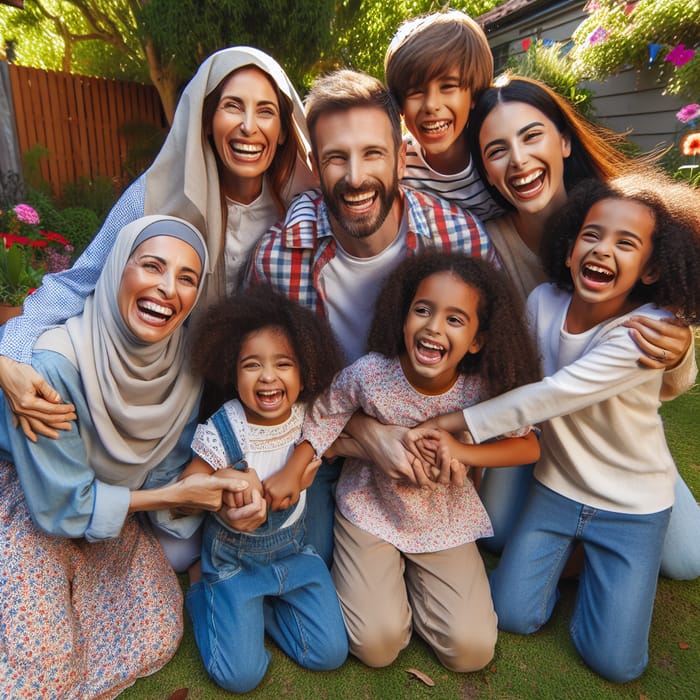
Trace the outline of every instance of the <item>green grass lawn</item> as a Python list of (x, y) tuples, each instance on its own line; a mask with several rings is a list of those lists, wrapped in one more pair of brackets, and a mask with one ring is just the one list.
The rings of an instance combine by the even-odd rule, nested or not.
[[(334, 672), (316, 673), (301, 669), (280, 652), (271, 641), (267, 643), (273, 657), (267, 675), (258, 688), (247, 696), (254, 700), (277, 700), (281, 698), (319, 700), (358, 700), (420, 698), (470, 700), (476, 698), (505, 700), (528, 699), (546, 700), (627, 698), (637, 700), (691, 700), (700, 697), (700, 581), (676, 582), (660, 579), (650, 637), (650, 663), (642, 678), (621, 686), (605, 681), (587, 669), (578, 656), (569, 638), (568, 626), (575, 593), (575, 583), (563, 585), (562, 597), (550, 622), (536, 634), (528, 636), (500, 633), (494, 660), (485, 671), (467, 674), (452, 673), (443, 668), (426, 645), (416, 637), (392, 665), (384, 669), (369, 669), (351, 657), (342, 668)], [(188, 624), (180, 649), (173, 660), (159, 673), (139, 681), (120, 696), (126, 700), (166, 700), (179, 688), (189, 688), (188, 700), (204, 700), (234, 697), (210, 681), (202, 665)], [(700, 499), (700, 385), (663, 407), (667, 438), (681, 473), (696, 496)], [(434, 680), (434, 687), (429, 687), (406, 673), (411, 667), (420, 670)], [(493, 567), (497, 559), (487, 556), (487, 567)]]

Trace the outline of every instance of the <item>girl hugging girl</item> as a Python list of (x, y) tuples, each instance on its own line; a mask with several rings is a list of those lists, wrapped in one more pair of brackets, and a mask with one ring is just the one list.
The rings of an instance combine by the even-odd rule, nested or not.
[(198, 342), (193, 357), (193, 371), (204, 376), (213, 392), (225, 403), (207, 420), (197, 427), (192, 446), (196, 456), (183, 475), (232, 468), (249, 486), (245, 492), (229, 493), (225, 500), (230, 507), (207, 517), (204, 526), (201, 566), (202, 579), (191, 586), (185, 599), (193, 624), (195, 639), (208, 673), (221, 687), (240, 694), (256, 688), (265, 674), (271, 656), (263, 644), (267, 632), (279, 647), (300, 665), (313, 670), (331, 670), (341, 665), (347, 656), (347, 639), (339, 604), (328, 569), (312, 547), (303, 547), (305, 503), (303, 495), (287, 508), (269, 512), (265, 498), (265, 481), (283, 466), (300, 435), (305, 403), (326, 388), (340, 365), (340, 355), (328, 324), (315, 314), (267, 288), (261, 287), (236, 295), (210, 309), (196, 331)]
[[(558, 597), (557, 580), (576, 541), (583, 542), (584, 562), (570, 630), (575, 646), (588, 665), (605, 678), (621, 683), (640, 676), (648, 662), (648, 638), (662, 549), (674, 496), (677, 472), (665, 441), (662, 421), (658, 413), (663, 371), (639, 366), (639, 351), (623, 323), (634, 314), (696, 322), (700, 313), (700, 193), (648, 174), (617, 178), (608, 185), (592, 181), (577, 186), (560, 216), (548, 226), (551, 239), (545, 247), (545, 268), (553, 283), (540, 286), (529, 297), (528, 310), (543, 360), (546, 379), (427, 423), (451, 432), (468, 429), (476, 443), (524, 425), (543, 422), (542, 454), (524, 511), (491, 579), (493, 599), (501, 629), (525, 634), (534, 632), (548, 620)], [(413, 436), (424, 440), (431, 433), (421, 428)]]
[[(536, 460), (539, 450), (536, 435), (524, 429), (488, 446), (472, 447), (468, 456), (455, 449), (456, 460), (440, 476), (429, 473), (431, 489), (392, 479), (363, 458), (345, 460), (337, 488), (333, 578), (344, 614), (352, 653), (371, 667), (389, 665), (409, 642), (414, 626), (448, 669), (464, 672), (482, 668), (493, 657), (497, 628), (486, 573), (474, 540), (491, 534), (490, 522), (470, 479), (457, 461), (484, 466), (509, 466)], [(355, 411), (361, 410), (382, 422), (412, 426), (448, 409), (474, 403), (540, 376), (520, 308), (500, 274), (487, 263), (461, 254), (425, 252), (403, 261), (389, 278), (380, 294), (369, 336), (369, 353), (341, 372), (330, 387), (309, 409), (303, 427), (303, 440), (284, 470), (275, 475), (275, 497), (281, 505), (295, 500), (301, 475), (314, 454), (324, 454)]]

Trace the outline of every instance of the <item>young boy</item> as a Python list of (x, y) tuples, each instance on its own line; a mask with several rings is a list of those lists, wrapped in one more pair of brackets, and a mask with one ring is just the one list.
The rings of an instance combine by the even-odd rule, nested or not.
[(485, 220), (501, 213), (475, 169), (467, 146), (466, 127), (473, 102), (492, 81), (494, 67), (492, 55), (484, 32), (475, 21), (461, 11), (451, 10), (406, 20), (398, 29), (388, 48), (385, 59), (385, 74), (387, 86), (401, 108), (408, 131), (406, 173), (403, 183), (445, 198)]

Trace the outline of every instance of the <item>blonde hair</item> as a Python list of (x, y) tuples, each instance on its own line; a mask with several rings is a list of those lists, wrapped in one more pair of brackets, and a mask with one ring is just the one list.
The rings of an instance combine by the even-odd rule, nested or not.
[(456, 68), (459, 72), (461, 87), (471, 89), (473, 100), (492, 83), (494, 69), (493, 57), (484, 31), (471, 17), (457, 10), (448, 11), (419, 16), (405, 21), (400, 25), (387, 50), (385, 58), (385, 80), (391, 93), (401, 107), (409, 90), (446, 74)]

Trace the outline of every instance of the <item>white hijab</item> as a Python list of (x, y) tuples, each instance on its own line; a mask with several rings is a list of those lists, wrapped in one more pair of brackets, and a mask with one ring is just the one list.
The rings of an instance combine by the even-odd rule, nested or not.
[[(62, 326), (45, 332), (36, 343), (35, 350), (48, 349), (64, 355), (79, 370), (86, 402), (96, 431), (81, 430), (89, 463), (98, 478), (105, 482), (135, 489), (141, 486), (149, 471), (162, 461), (173, 449), (200, 398), (201, 381), (190, 374), (188, 333), (181, 324), (167, 337), (155, 343), (146, 343), (131, 334), (119, 312), (117, 298), (123, 272), (134, 249), (147, 237), (158, 235), (172, 236), (190, 244), (198, 254), (205, 269), (207, 261), (206, 245), (199, 232), (188, 222), (172, 217), (154, 215), (140, 218), (122, 228), (111, 251), (92, 295), (87, 298), (83, 313), (70, 319)], [(201, 280), (197, 296), (201, 295)]]
[[(216, 88), (223, 79), (234, 71), (245, 66), (253, 65), (264, 71), (293, 104), (293, 127), (307, 155), (310, 149), (302, 101), (282, 68), (273, 58), (256, 48), (240, 46), (218, 51), (205, 60), (185, 88), (180, 98), (168, 136), (160, 152), (146, 174), (145, 213), (167, 212), (190, 221), (204, 233), (209, 253), (209, 271), (214, 274), (208, 282), (208, 298), (221, 298), (224, 288), (221, 254), (225, 232), (222, 208), (222, 199), (215, 155), (203, 128), (202, 111), (205, 97)], [(315, 184), (307, 161), (298, 156), (294, 174), (284, 193), (287, 200)]]

